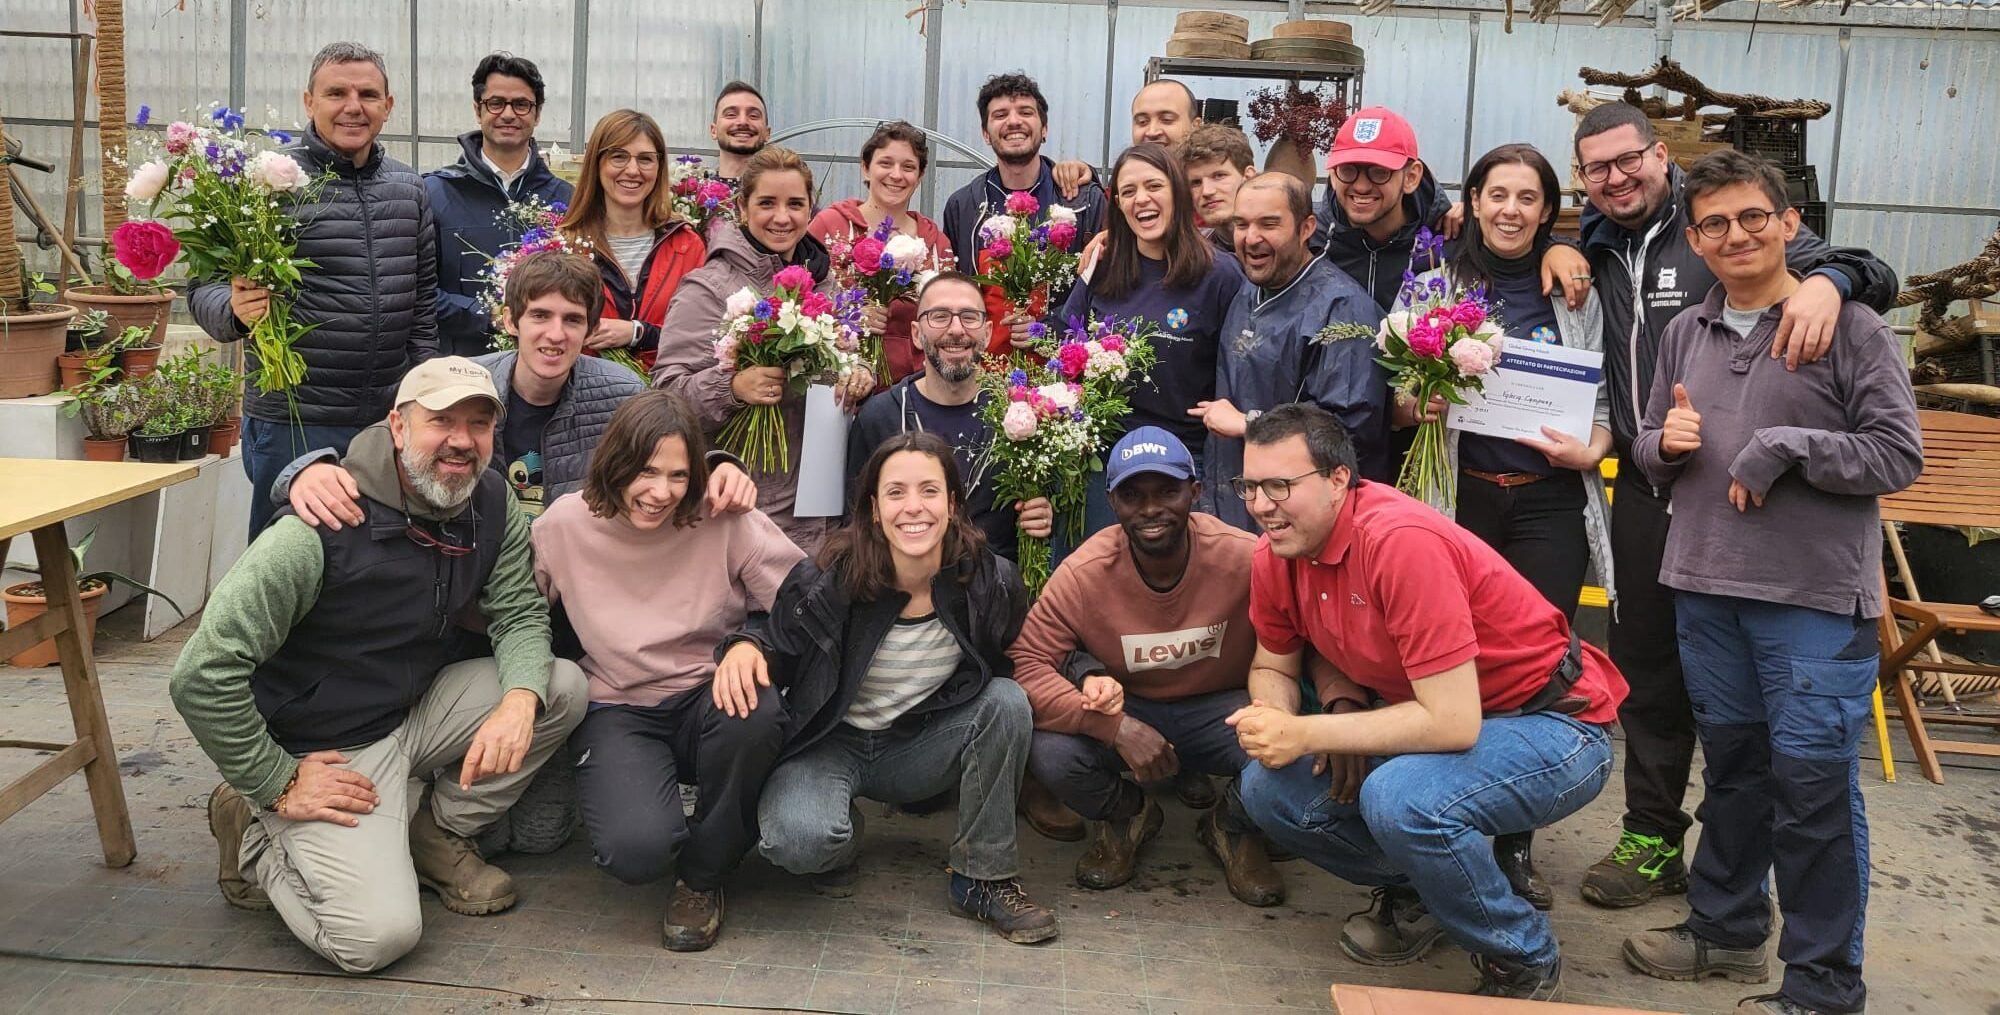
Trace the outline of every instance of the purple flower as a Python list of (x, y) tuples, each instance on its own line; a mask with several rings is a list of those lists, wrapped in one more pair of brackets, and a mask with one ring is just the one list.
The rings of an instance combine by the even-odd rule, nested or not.
[(150, 105), (143, 104), (139, 107), (135, 122), (138, 125), (143, 126), (149, 123), (151, 115)]
[(1413, 246), (1414, 251), (1425, 254), (1435, 260), (1441, 255), (1444, 244), (1444, 238), (1427, 227), (1420, 227), (1415, 236)]
[(1013, 369), (1009, 375), (1009, 385), (1015, 387), (1020, 387), (1025, 386), (1028, 382), (1028, 378), (1026, 372), (1020, 369)]
[(550, 206), (551, 212), (556, 215), (565, 215), (568, 209), (567, 202), (553, 202)]
[(773, 318), (775, 312), (770, 299), (760, 299), (753, 309), (753, 317), (760, 321), (767, 321)]
[(280, 130), (270, 130), (267, 133), (270, 138), (282, 145), (288, 145), (294, 142), (294, 136), (288, 132)]
[(1029, 326), (1028, 331), (1030, 339), (1038, 341), (1046, 337), (1048, 330), (1047, 326), (1040, 322), (1032, 322)]
[(878, 270), (887, 270), (895, 268), (895, 261), (893, 257), (885, 252), (879, 257), (878, 266)]
[[(877, 240), (885, 243), (894, 235), (895, 229), (893, 217), (885, 217), (883, 221), (877, 226), (871, 235)], [(885, 263), (884, 267), (890, 266)]]
[(1029, 232), (1030, 241), (1038, 245), (1047, 245), (1050, 235), (1050, 227), (1046, 224), (1033, 227)]
[(911, 284), (913, 280), (911, 269), (905, 268), (898, 271), (895, 277), (895, 281), (898, 286), (907, 286)]

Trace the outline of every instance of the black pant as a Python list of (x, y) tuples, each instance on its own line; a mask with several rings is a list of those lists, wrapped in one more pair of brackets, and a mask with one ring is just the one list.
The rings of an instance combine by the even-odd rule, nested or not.
[(1630, 685), (1618, 715), (1625, 737), (1625, 830), (1659, 837), (1676, 846), (1693, 823), (1683, 807), (1696, 741), (1694, 718), (1681, 666), (1673, 591), (1657, 581), (1670, 523), (1668, 503), (1634, 474), (1617, 482), (1610, 527), (1619, 606), (1609, 629), (1609, 655)]
[[(1166, 703), (1133, 695), (1124, 699), (1126, 717), (1148, 724), (1173, 747), (1182, 769), (1229, 778), (1218, 819), (1224, 830), (1237, 834), (1255, 831), (1235, 790), (1235, 782), (1249, 759), (1225, 719), (1250, 701), (1244, 690), (1222, 690)], [(1090, 820), (1116, 820), (1134, 817), (1145, 807), (1144, 790), (1122, 776), (1129, 768), (1114, 748), (1085, 735), (1038, 730), (1033, 733), (1027, 769), (1073, 811)]]
[(1590, 556), (1583, 512), (1587, 502), (1580, 473), (1563, 469), (1540, 481), (1504, 488), (1490, 481), (1460, 473), (1455, 521), (1500, 553), (1535, 589), (1573, 621)]
[[(713, 704), (710, 686), (706, 684), (650, 707), (615, 705), (593, 707), (571, 738), (583, 819), (600, 867), (623, 882), (636, 885), (660, 879), (678, 859), (677, 876), (695, 890), (712, 891), (756, 842), (758, 797), (781, 749), (785, 712), (781, 697), (772, 689), (760, 689), (757, 705), (748, 718), (731, 718)], [(693, 818), (685, 818), (680, 785), (684, 780), (696, 786), (698, 799)]]

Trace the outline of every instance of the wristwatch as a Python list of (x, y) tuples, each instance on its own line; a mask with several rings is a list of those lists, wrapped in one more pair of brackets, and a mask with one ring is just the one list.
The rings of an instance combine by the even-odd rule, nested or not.
[(1264, 414), (1264, 411), (1259, 409), (1251, 409), (1244, 413), (1244, 420), (1246, 425), (1253, 422)]

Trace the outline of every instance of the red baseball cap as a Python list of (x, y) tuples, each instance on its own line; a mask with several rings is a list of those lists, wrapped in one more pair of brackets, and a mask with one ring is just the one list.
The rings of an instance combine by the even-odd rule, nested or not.
[(1418, 158), (1417, 140), (1413, 130), (1406, 120), (1387, 108), (1377, 106), (1358, 109), (1343, 122), (1327, 160), (1328, 170), (1340, 165), (1355, 163), (1398, 169)]

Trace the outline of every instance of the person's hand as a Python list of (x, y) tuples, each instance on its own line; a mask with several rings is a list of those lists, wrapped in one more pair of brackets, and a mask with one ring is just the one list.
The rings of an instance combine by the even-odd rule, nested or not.
[(1358, 796), (1369, 770), (1369, 760), (1366, 756), (1347, 754), (1323, 754), (1315, 756), (1314, 774), (1329, 773), (1330, 793), (1332, 801), (1343, 804), (1352, 804), (1358, 801)]
[(1017, 513), (1017, 525), (1021, 532), (1033, 538), (1040, 539), (1048, 539), (1053, 531), (1053, 512), (1051, 503), (1047, 497), (1037, 497), (1026, 501), (1018, 502), (1015, 506)]
[(871, 300), (863, 305), (861, 317), (862, 328), (867, 334), (880, 336), (886, 334), (886, 327), (888, 316), (888, 310), (886, 306)]
[(1249, 756), (1273, 770), (1290, 764), (1306, 753), (1298, 717), (1269, 705), (1261, 700), (1253, 700), (1251, 704), (1237, 710), (1225, 719), (1226, 724), (1235, 729), (1241, 746)]
[(1551, 244), (1541, 260), (1542, 292), (1550, 296), (1560, 290), (1569, 309), (1576, 310), (1582, 307), (1590, 291), (1592, 279), (1588, 262), (1578, 250), (1566, 244)]
[(1083, 706), (1086, 710), (1106, 715), (1121, 715), (1124, 696), (1122, 685), (1115, 679), (1105, 674), (1091, 674), (1084, 678), (1081, 688)]
[(1701, 416), (1692, 406), (1683, 384), (1676, 383), (1673, 390), (1674, 404), (1664, 420), (1660, 445), (1663, 454), (1676, 456), (1696, 451), (1701, 445), (1700, 430)]
[(508, 690), (493, 711), (478, 729), (460, 767), (460, 785), (462, 790), (469, 790), (473, 784), (485, 777), (518, 772), (533, 738), (533, 729), (540, 701), (533, 692), (523, 687)]
[(631, 346), (637, 339), (638, 329), (637, 322), (609, 318), (601, 320), (598, 326), (586, 339), (586, 347), (596, 350), (624, 348)]
[(1131, 716), (1124, 716), (1112, 746), (1131, 771), (1136, 780), (1143, 784), (1160, 781), (1175, 775), (1179, 769), (1176, 750), (1153, 727)]
[(758, 490), (755, 483), (744, 470), (732, 463), (724, 462), (711, 471), (706, 485), (705, 504), (711, 516), (723, 514), (741, 514), (752, 510), (756, 505)]
[(1189, 415), (1198, 419), (1212, 432), (1220, 436), (1240, 439), (1244, 436), (1247, 425), (1246, 416), (1228, 398), (1197, 402), (1194, 408), (1187, 410)]
[(338, 751), (327, 750), (310, 753), (300, 760), (295, 780), (279, 801), (275, 813), (294, 821), (323, 821), (349, 827), (358, 826), (358, 816), (371, 813), (380, 801), (371, 781), (361, 773), (333, 766), (346, 764), (348, 759)]
[(1095, 268), (1108, 242), (1108, 232), (1102, 231), (1092, 236), (1083, 249), (1079, 252), (1076, 270), (1077, 277), (1087, 283), (1093, 277)]
[(750, 641), (739, 641), (730, 647), (717, 667), (712, 683), (712, 696), (715, 705), (727, 715), (736, 718), (748, 718), (757, 706), (757, 687), (771, 687), (766, 659), (762, 651)]
[(1765, 495), (1753, 493), (1738, 480), (1732, 478), (1727, 494), (1729, 502), (1741, 513), (1746, 512), (1751, 505), (1760, 508), (1765, 504)]
[(1808, 276), (1786, 301), (1771, 350), (1772, 358), (1784, 358), (1788, 370), (1795, 370), (1801, 363), (1812, 363), (1824, 356), (1832, 343), (1843, 301), (1837, 287), (1823, 274)]
[(1603, 455), (1598, 449), (1552, 427), (1542, 425), (1541, 432), (1546, 439), (1516, 438), (1517, 442), (1530, 449), (1542, 454), (1553, 467), (1585, 472), (1594, 469), (1601, 463)]
[(1024, 311), (1016, 310), (1002, 319), (1001, 323), (1008, 329), (1010, 345), (1016, 349), (1026, 348), (1034, 344), (1031, 330), (1036, 320)]
[(1086, 163), (1076, 160), (1066, 160), (1055, 164), (1052, 170), (1051, 176), (1063, 200), (1071, 200), (1076, 197), (1082, 185), (1094, 178), (1094, 170)]
[(269, 313), (271, 291), (247, 278), (239, 276), (231, 279), (230, 307), (235, 318), (246, 326), (254, 325)]
[(347, 470), (331, 461), (320, 461), (307, 466), (294, 476), (288, 492), (288, 502), (300, 519), (310, 526), (340, 531), (344, 524), (358, 526), (365, 520), (365, 515), (358, 503), (359, 493), (356, 482)]
[(1463, 228), (1467, 214), (1465, 201), (1457, 201), (1452, 203), (1440, 220), (1438, 233), (1446, 240), (1455, 240)]
[(1434, 422), (1443, 418), (1448, 406), (1447, 400), (1441, 395), (1433, 395), (1421, 409), (1415, 398), (1397, 392), (1392, 399), (1391, 426), (1395, 429), (1404, 429), (1424, 423)]
[(741, 368), (732, 377), (730, 386), (732, 393), (737, 400), (748, 405), (776, 405), (782, 400), (788, 380), (785, 369), (781, 367), (754, 366)]
[(850, 412), (857, 412), (860, 406), (874, 391), (877, 385), (877, 379), (872, 370), (864, 366), (847, 371), (834, 386), (837, 404)]

